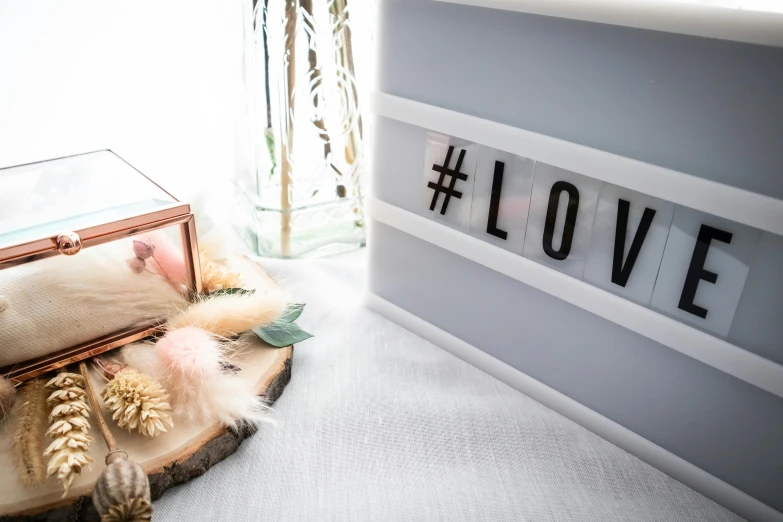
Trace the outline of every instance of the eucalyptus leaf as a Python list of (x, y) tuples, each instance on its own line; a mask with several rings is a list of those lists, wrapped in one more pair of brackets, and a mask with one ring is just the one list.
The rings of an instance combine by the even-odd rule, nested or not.
[(292, 322), (284, 323), (278, 321), (267, 326), (252, 329), (252, 332), (269, 345), (280, 348), (288, 346), (303, 341), (312, 337), (312, 335), (301, 329), (296, 323)]
[(217, 297), (225, 295), (247, 295), (256, 293), (254, 289), (232, 288), (225, 289), (220, 289), (208, 294), (200, 294), (204, 297), (208, 298)]
[(289, 304), (277, 322), (293, 323), (302, 313), (306, 304), (293, 303), (295, 304)]

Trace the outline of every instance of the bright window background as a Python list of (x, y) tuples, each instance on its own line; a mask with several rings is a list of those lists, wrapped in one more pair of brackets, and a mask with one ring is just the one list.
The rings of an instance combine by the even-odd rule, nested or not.
[(213, 0), (191, 1), (169, 0), (162, 2), (57, 2), (33, 0), (0, 2), (0, 167), (109, 147), (179, 196), (187, 197), (195, 188), (230, 175), (234, 162), (234, 120), (240, 81), (241, 21), (238, 1)]
[[(251, 0), (184, 0), (107, 2), (98, 1), (60, 2), (37, 0), (7, 0), (0, 3), (0, 167), (13, 165), (109, 147), (182, 199), (203, 192), (225, 191), (239, 160), (236, 136), (242, 109), (242, 10)], [(376, 0), (356, 0), (348, 5), (360, 45), (355, 45), (357, 74), (362, 88), (370, 79), (372, 58), (369, 42)]]

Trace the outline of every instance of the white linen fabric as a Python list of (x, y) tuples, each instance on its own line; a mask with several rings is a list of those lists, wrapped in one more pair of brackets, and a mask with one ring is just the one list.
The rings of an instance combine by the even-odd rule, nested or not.
[(360, 293), (364, 286), (363, 252), (328, 259), (297, 261), (264, 261), (265, 268), (290, 291), (294, 301), (308, 303), (298, 322), (316, 337), (295, 346), (292, 380), (275, 406), (276, 426), (265, 425), (233, 455), (196, 480), (167, 492), (155, 505), (155, 520), (191, 522), (205, 520), (353, 521), (615, 521), (619, 522), (736, 521), (743, 519), (580, 426), (360, 305)]

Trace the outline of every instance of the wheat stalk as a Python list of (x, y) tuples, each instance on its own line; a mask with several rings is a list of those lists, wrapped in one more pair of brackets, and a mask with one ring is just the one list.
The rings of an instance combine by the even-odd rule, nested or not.
[(89, 408), (85, 400), (84, 377), (78, 374), (63, 372), (52, 379), (46, 384), (46, 388), (52, 391), (47, 401), (52, 408), (49, 417), (50, 427), (47, 433), (53, 441), (44, 452), (44, 456), (49, 458), (47, 472), (48, 476), (55, 476), (61, 481), (64, 491), (63, 497), (66, 496), (76, 476), (81, 473), (81, 469), (93, 460), (87, 455), (89, 444), (93, 440), (88, 434), (90, 426), (88, 419), (89, 415)]
[(35, 379), (25, 384), (19, 391), (13, 416), (11, 430), (13, 435), (11, 445), (14, 466), (18, 473), (21, 483), (27, 487), (38, 487), (47, 477), (43, 456), (43, 443), (46, 426), (46, 393), (43, 380)]

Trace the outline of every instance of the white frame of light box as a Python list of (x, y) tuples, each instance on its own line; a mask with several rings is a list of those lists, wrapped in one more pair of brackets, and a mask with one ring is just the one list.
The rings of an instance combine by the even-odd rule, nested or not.
[[(371, 111), (376, 114), (433, 131), (453, 136), (542, 162), (779, 235), (783, 235), (783, 201), (683, 173), (488, 120), (375, 91), (370, 100)], [(376, 199), (369, 199), (367, 209), (370, 217), (561, 299), (780, 397), (783, 397), (783, 366), (688, 325), (456, 230)]]

